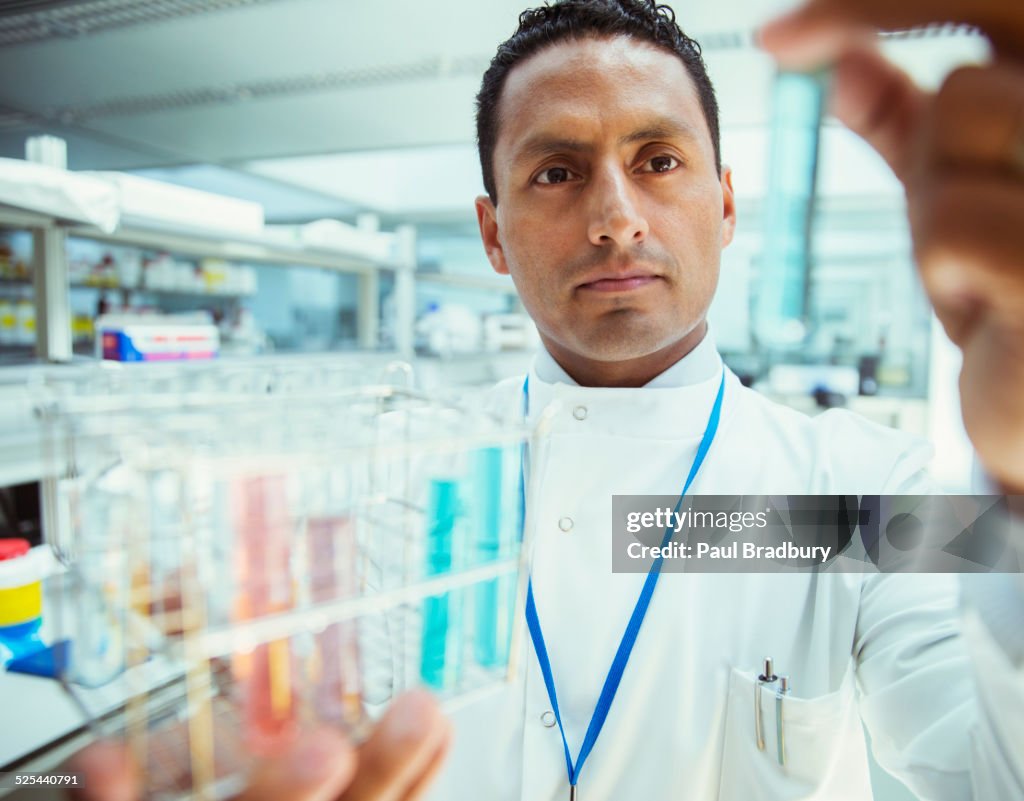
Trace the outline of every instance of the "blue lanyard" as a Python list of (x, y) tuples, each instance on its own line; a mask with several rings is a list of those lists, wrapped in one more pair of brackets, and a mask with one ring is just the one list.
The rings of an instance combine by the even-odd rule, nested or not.
[[(598, 738), (613, 701), (660, 575), (663, 559), (660, 555), (651, 566), (604, 683), (575, 763), (573, 763), (561, 718), (553, 675), (535, 603), (531, 579), (528, 586), (526, 609), (527, 623), (554, 715), (561, 733), (570, 787), (576, 788), (583, 766)], [(725, 368), (705, 431), (681, 493), (673, 511), (677, 513), (715, 437), (720, 419), (725, 383)], [(524, 420), (528, 412), (528, 376), (523, 386), (523, 404)], [(672, 540), (673, 528), (670, 523), (666, 528), (662, 543), (662, 550)], [(520, 498), (521, 512), (525, 506), (525, 480), (521, 470)]]

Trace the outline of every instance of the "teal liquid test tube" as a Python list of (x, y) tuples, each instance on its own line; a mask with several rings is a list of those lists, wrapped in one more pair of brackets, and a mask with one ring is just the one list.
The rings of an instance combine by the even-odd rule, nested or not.
[(812, 232), (820, 143), (820, 135), (827, 84), (827, 72), (802, 73), (780, 72), (774, 84), (768, 179), (764, 221), (764, 241), (753, 307), (753, 328), (758, 344), (768, 350), (786, 350), (802, 346), (809, 332), (809, 311), (808, 304), (812, 258)]
[[(480, 565), (506, 558), (511, 552), (511, 539), (514, 535), (514, 500), (506, 489), (509, 484), (507, 450), (498, 446), (479, 449), (474, 455), (473, 474), (473, 512), (472, 516), (475, 560)], [(515, 588), (514, 576), (508, 575), (484, 582), (474, 588), (474, 660), (483, 667), (500, 667), (508, 662)]]
[[(462, 596), (458, 591), (445, 593), (425, 599), (423, 603), (423, 631), (420, 670), (421, 679), (426, 685), (439, 690), (450, 688), (458, 681), (461, 671), (462, 613)], [(434, 479), (430, 481), (427, 509), (426, 574), (430, 576), (445, 575), (454, 569), (463, 512), (459, 481), (452, 479)]]

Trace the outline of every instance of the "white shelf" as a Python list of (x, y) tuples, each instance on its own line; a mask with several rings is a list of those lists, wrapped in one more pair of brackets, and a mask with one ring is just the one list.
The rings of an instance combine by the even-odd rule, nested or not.
[[(144, 285), (128, 286), (92, 283), (85, 281), (72, 281), (68, 285), (74, 289), (85, 289), (106, 292), (119, 292), (140, 293), (161, 296), (172, 296), (208, 299), (215, 298), (230, 300), (234, 300), (252, 297), (253, 293), (231, 292), (208, 292), (199, 290), (171, 289), (148, 287)], [(24, 279), (0, 278), (0, 291), (6, 287), (23, 288), (33, 288), (33, 282), (31, 278)]]
[[(0, 204), (18, 214), (29, 213), (45, 220), (58, 220), (93, 225), (99, 228), (110, 229), (116, 226), (119, 214), (117, 189), (107, 183), (93, 176), (17, 159), (1, 158), (0, 163)], [(31, 222), (27, 225), (39, 225)]]
[(174, 227), (126, 219), (118, 229), (110, 234), (90, 226), (72, 226), (67, 229), (68, 235), (100, 241), (166, 251), (189, 256), (219, 258), (227, 260), (310, 266), (343, 272), (367, 275), (382, 269), (400, 269), (399, 265), (378, 262), (362, 255), (291, 245), (267, 237), (226, 234), (211, 229)]
[(19, 229), (30, 229), (55, 224), (58, 218), (30, 210), (23, 209), (0, 203), (0, 228)]

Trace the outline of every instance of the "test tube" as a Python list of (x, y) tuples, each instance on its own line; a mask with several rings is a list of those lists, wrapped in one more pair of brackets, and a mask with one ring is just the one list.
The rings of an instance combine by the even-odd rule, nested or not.
[(805, 73), (779, 72), (774, 83), (768, 181), (764, 221), (764, 242), (754, 303), (754, 332), (759, 346), (769, 350), (784, 350), (801, 346), (808, 333), (808, 300), (812, 254), (812, 230), (821, 127), (827, 78), (824, 72)]
[(115, 599), (122, 596), (122, 587), (128, 581), (125, 543), (132, 532), (138, 529), (137, 507), (130, 500), (130, 493), (119, 492), (124, 473), (116, 468), (102, 475), (95, 485), (74, 488), (82, 508), (75, 518), (76, 544), (71, 577), (75, 601), (72, 613), (75, 619), (67, 676), (75, 684), (86, 687), (101, 687), (123, 672), (125, 665), (125, 615)]
[[(288, 568), (290, 556), (290, 529), (285, 480), (283, 476), (243, 476), (235, 481), (232, 496), (236, 535), (235, 562), (237, 585), (234, 607), (234, 618), (239, 621), (257, 618), (291, 608), (292, 590)], [(232, 654), (232, 671), (240, 686), (246, 739), (250, 749), (259, 754), (271, 754), (294, 730), (296, 704), (289, 639), (282, 639), (257, 645), (252, 651)]]
[[(450, 688), (458, 679), (461, 672), (461, 644), (462, 626), (461, 593), (446, 592), (423, 600), (423, 630), (420, 671), (422, 682), (436, 689)], [(463, 513), (459, 481), (454, 479), (431, 479), (427, 510), (426, 574), (431, 577), (452, 572), (456, 550), (456, 540), (460, 539), (460, 519)]]
[[(361, 714), (361, 683), (357, 623), (352, 620), (334, 622), (316, 635), (316, 657), (319, 670), (313, 694), (316, 711), (321, 720), (354, 725), (359, 721)], [(339, 515), (330, 517), (308, 519), (309, 568), (311, 599), (314, 604), (354, 596), (356, 592), (356, 556), (355, 527), (351, 517)]]
[[(473, 486), (473, 529), (476, 562), (483, 564), (501, 559), (510, 552), (511, 540), (514, 535), (513, 519), (508, 516), (515, 512), (507, 491), (506, 450), (498, 446), (479, 449), (474, 455)], [(505, 665), (508, 659), (515, 589), (514, 576), (503, 576), (478, 584), (474, 589), (474, 659), (483, 667), (495, 667)]]

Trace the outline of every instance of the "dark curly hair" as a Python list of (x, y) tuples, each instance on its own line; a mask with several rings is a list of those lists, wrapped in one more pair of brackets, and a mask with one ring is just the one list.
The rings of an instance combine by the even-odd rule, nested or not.
[(627, 36), (652, 44), (677, 56), (683, 63), (696, 87), (713, 143), (717, 170), (721, 172), (720, 139), (717, 101), (702, 58), (700, 44), (685, 35), (676, 22), (673, 10), (665, 5), (657, 5), (655, 0), (560, 0), (554, 4), (526, 10), (520, 16), (517, 31), (500, 45), (485, 74), (476, 100), (477, 141), (485, 189), (493, 203), (498, 203), (492, 162), (498, 134), (498, 105), (502, 89), (509, 72), (515, 65), (540, 50), (566, 40), (577, 40), (588, 36), (601, 37)]

